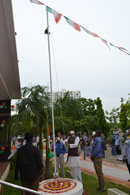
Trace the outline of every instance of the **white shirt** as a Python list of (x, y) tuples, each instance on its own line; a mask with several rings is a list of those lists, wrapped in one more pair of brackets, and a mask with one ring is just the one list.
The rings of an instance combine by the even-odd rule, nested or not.
[[(80, 167), (80, 161), (79, 156), (69, 156), (68, 159), (67, 165), (71, 167)], [(74, 144), (70, 144), (70, 148), (74, 148), (78, 147), (79, 141), (79, 137), (76, 137), (75, 142), (74, 140)], [(69, 137), (65, 140), (62, 139), (60, 140), (62, 144), (65, 144), (66, 141), (68, 144), (68, 139)]]
[(36, 140), (39, 144), (40, 137), (38, 136), (35, 138), (37, 139)]
[[(75, 141), (74, 139), (74, 144), (70, 144), (70, 148), (74, 148), (78, 147), (79, 141), (79, 137), (76, 137)], [(60, 140), (62, 144), (65, 144), (65, 142), (69, 143), (68, 142), (69, 137), (65, 140), (62, 139)]]

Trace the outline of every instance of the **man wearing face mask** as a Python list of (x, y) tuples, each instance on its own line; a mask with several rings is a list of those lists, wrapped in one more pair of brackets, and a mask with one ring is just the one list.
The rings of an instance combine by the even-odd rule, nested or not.
[(99, 193), (103, 193), (106, 189), (105, 187), (105, 183), (104, 176), (102, 170), (102, 158), (103, 152), (102, 145), (100, 137), (101, 136), (101, 132), (98, 130), (96, 130), (95, 133), (93, 142), (92, 147), (91, 155), (91, 159), (93, 162), (94, 167), (97, 175), (98, 177), (98, 179), (99, 187), (95, 189), (100, 191), (99, 192)]
[(118, 161), (122, 161), (122, 153), (121, 155), (122, 142), (120, 138), (119, 137), (119, 133), (117, 133), (115, 139), (115, 144), (116, 150), (118, 157), (117, 161), (118, 159)]
[[(66, 152), (66, 150), (65, 145), (60, 142), (60, 138), (58, 136), (57, 141), (55, 144), (56, 148), (56, 170), (59, 174), (59, 163), (60, 165), (62, 174), (62, 178), (65, 178), (64, 165), (64, 155)], [(53, 144), (51, 150), (54, 151), (54, 146)]]
[(65, 145), (69, 146), (68, 155), (68, 160), (67, 165), (70, 166), (71, 170), (71, 172), (73, 179), (77, 180), (77, 176), (79, 180), (82, 184), (81, 172), (80, 167), (80, 161), (78, 153), (78, 150), (79, 138), (80, 137), (76, 136), (76, 134), (74, 130), (71, 130), (70, 133), (70, 137), (69, 137), (65, 140), (63, 140), (61, 135), (62, 134), (58, 133), (58, 137), (60, 138), (61, 143), (65, 144)]

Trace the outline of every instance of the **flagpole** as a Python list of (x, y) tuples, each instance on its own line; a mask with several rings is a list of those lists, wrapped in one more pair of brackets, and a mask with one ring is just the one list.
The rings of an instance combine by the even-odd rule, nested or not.
[(47, 22), (47, 29), (48, 43), (48, 48), (49, 60), (49, 64), (50, 78), (50, 86), (51, 96), (51, 100), (52, 114), (52, 120), (53, 134), (53, 138), (54, 152), (54, 159), (55, 173), (54, 178), (55, 176), (55, 184), (57, 185), (56, 175), (57, 177), (56, 172), (56, 155), (55, 140), (55, 136), (54, 121), (54, 117), (53, 104), (52, 89), (52, 80), (51, 65), (51, 59), (50, 50), (50, 46), (49, 31), (49, 22), (48, 13), (46, 10)]

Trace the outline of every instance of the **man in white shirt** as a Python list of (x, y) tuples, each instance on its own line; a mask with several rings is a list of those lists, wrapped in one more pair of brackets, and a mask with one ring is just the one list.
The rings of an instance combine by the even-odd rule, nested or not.
[(68, 160), (67, 165), (70, 166), (71, 170), (71, 172), (73, 179), (77, 180), (77, 176), (79, 180), (82, 184), (82, 180), (80, 166), (80, 161), (78, 153), (78, 151), (79, 137), (75, 135), (75, 131), (73, 130), (71, 131), (70, 132), (70, 137), (66, 138), (68, 139), (63, 140), (61, 135), (58, 131), (58, 136), (60, 139), (61, 143), (66, 145), (69, 146), (68, 155)]

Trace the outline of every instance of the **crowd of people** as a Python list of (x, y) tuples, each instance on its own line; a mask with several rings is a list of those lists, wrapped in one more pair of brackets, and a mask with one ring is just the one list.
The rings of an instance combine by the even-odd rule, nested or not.
[[(79, 137), (73, 129), (67, 135), (62, 136), (60, 132), (58, 132), (57, 137), (55, 141), (56, 153), (56, 170), (59, 175), (59, 165), (60, 165), (62, 176), (62, 178), (65, 178), (64, 165), (64, 155), (68, 152), (67, 160), (67, 164), (71, 169), (71, 174), (74, 180), (79, 180), (82, 184), (82, 179), (80, 167), (80, 161), (79, 156), (83, 150), (83, 157), (85, 161), (87, 155), (89, 156), (93, 163), (98, 179), (99, 187), (95, 190), (98, 190), (100, 194), (105, 191), (105, 183), (104, 176), (102, 170), (102, 158), (105, 158), (106, 142), (106, 138), (103, 133), (98, 130), (93, 132), (91, 138), (87, 135), (83, 134)], [(43, 177), (43, 165), (41, 156), (39, 150), (39, 143), (40, 139), (38, 134), (37, 139), (36, 137), (37, 147), (33, 145), (34, 137), (33, 133), (30, 132), (25, 134), (26, 143), (23, 142), (23, 137), (19, 136), (17, 138), (18, 143), (15, 147), (15, 149), (8, 158), (8, 160), (14, 155), (17, 150), (17, 156), (15, 172), (15, 180), (18, 180), (18, 171), (20, 171), (20, 178), (23, 186), (34, 190), (38, 190), (39, 181), (42, 181)], [(111, 155), (118, 155), (117, 160), (122, 161), (127, 165), (130, 174), (130, 129), (125, 132), (126, 140), (124, 145), (124, 149), (123, 158), (122, 157), (122, 142), (119, 136), (119, 132), (116, 134), (111, 136)], [(51, 145), (51, 150), (54, 151), (54, 144), (52, 140)], [(28, 193), (24, 191), (24, 195), (27, 195)], [(15, 144), (13, 138), (13, 144)]]
[[(102, 170), (102, 158), (104, 153), (105, 141), (105, 136), (98, 130), (94, 131), (92, 135), (92, 147), (90, 147), (90, 143), (91, 141), (89, 137), (90, 136), (85, 136), (84, 134), (79, 138), (74, 130), (73, 130), (69, 132), (68, 133), (67, 135), (62, 137), (60, 133), (58, 133), (58, 137), (55, 144), (56, 144), (56, 160), (57, 166), (58, 166), (56, 171), (59, 172), (59, 162), (61, 167), (62, 176), (64, 179), (64, 163), (62, 163), (64, 158), (65, 150), (65, 146), (68, 147), (68, 151), (67, 164), (71, 169), (71, 174), (73, 178), (73, 179), (78, 180), (82, 183), (82, 179), (80, 167), (80, 161), (79, 156), (83, 150), (84, 158), (85, 161), (86, 157), (86, 156), (90, 156), (90, 157), (93, 162), (94, 167), (97, 175), (98, 177), (99, 188), (95, 189), (99, 191), (99, 193), (103, 193), (105, 190), (105, 183), (104, 176)], [(52, 150), (54, 150), (54, 145), (52, 141)]]

